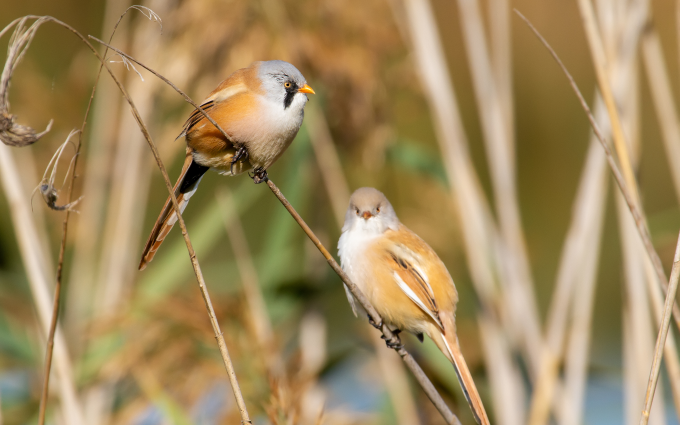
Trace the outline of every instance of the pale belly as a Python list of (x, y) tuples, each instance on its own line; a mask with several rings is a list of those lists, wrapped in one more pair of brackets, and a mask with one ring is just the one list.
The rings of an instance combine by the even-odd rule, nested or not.
[[(339, 244), (339, 250), (342, 268), (351, 280), (356, 284), (385, 322), (393, 329), (399, 329), (409, 331), (413, 333), (424, 333), (429, 334), (429, 326), (426, 314), (416, 306), (399, 287), (391, 274), (391, 270), (387, 264), (383, 264), (380, 256), (371, 255), (370, 246), (376, 242), (377, 238), (368, 239), (353, 235), (351, 232), (343, 235)], [(356, 303), (350, 293), (347, 293), (350, 304)]]
[(295, 132), (289, 132), (285, 134), (280, 134), (265, 141), (251, 142), (245, 144), (249, 154), (249, 161), (253, 168), (254, 169), (268, 169), (285, 151), (290, 145), (294, 139), (297, 133), (297, 129)]

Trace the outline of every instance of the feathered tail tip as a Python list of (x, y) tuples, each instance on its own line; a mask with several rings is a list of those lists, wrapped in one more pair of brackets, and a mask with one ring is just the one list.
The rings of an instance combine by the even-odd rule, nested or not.
[(453, 365), (464, 395), (470, 407), (476, 422), (481, 425), (491, 425), (480, 396), (468, 367), (460, 349), (455, 331), (455, 325), (452, 318), (445, 315), (441, 315), (444, 322), (444, 328), (450, 331), (441, 333), (442, 342), (446, 351), (443, 349), (444, 354), (448, 354), (449, 359)]

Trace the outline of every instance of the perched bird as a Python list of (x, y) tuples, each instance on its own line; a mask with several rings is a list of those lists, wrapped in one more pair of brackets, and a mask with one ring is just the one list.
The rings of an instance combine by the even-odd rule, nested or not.
[[(454, 283), (445, 266), (431, 247), (399, 221), (392, 206), (384, 194), (373, 188), (364, 187), (357, 190), (351, 196), (338, 246), (338, 252), (343, 270), (360, 289), (388, 326), (396, 331), (406, 330), (416, 335), (422, 342), (423, 334), (429, 336), (453, 365), (462, 388), (476, 421), (483, 425), (488, 425), (489, 421), (480, 397), (460, 349), (456, 332), (455, 313), (458, 296)], [(345, 287), (353, 312), (357, 314), (356, 302), (349, 290)]]
[[(224, 175), (235, 175), (252, 170), (254, 182), (259, 183), (267, 179), (266, 171), (281, 155), (294, 139), (303, 121), (304, 107), (308, 99), (306, 93), (315, 93), (300, 72), (292, 64), (279, 60), (255, 62), (247, 68), (237, 70), (221, 83), (199, 106), (228, 134), (227, 139), (197, 108), (188, 118), (179, 137), (184, 136), (187, 144), (184, 166), (174, 189), (181, 211), (183, 211), (205, 172), (211, 168)], [(168, 198), (155, 224), (144, 249), (139, 267), (141, 271), (153, 258), (157, 250), (177, 220), (170, 198)]]

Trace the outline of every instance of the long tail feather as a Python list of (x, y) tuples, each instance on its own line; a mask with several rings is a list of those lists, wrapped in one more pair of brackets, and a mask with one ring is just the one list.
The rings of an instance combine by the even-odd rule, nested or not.
[[(174, 225), (177, 220), (177, 216), (174, 210), (170, 197), (168, 197), (154, 226), (143, 251), (139, 266), (139, 270), (143, 270), (153, 259), (158, 249)], [(181, 212), (183, 212), (191, 197), (195, 192), (202, 177), (209, 168), (201, 165), (193, 161), (191, 151), (187, 148), (187, 154), (183, 168), (179, 178), (174, 187), (174, 192), (178, 202)]]
[(489, 425), (490, 423), (481, 399), (471, 374), (461, 351), (455, 331), (455, 324), (452, 317), (446, 314), (442, 314), (445, 332), (441, 332), (441, 341), (444, 346), (440, 348), (452, 363), (466, 399), (471, 409), (476, 422), (481, 425)]

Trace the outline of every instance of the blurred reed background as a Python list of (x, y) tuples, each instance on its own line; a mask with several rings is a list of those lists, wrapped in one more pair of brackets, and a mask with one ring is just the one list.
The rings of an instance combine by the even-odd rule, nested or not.
[[(360, 186), (375, 186), (388, 196), (402, 221), (435, 248), (453, 276), (460, 295), (457, 320), (461, 345), (494, 424), (636, 424), (642, 410), (663, 299), (633, 223), (582, 110), (559, 68), (512, 8), (523, 12), (551, 43), (579, 84), (604, 132), (610, 134), (608, 113), (596, 90), (595, 73), (580, 11), (588, 2), (440, 0), (169, 1), (151, 0), (142, 3), (162, 17), (162, 27), (134, 11), (125, 16), (112, 43), (169, 78), (197, 102), (233, 71), (255, 60), (282, 59), (297, 65), (314, 89), (298, 139), (268, 173), (329, 249), (334, 252), (350, 192)], [(234, 424), (240, 420), (179, 230), (174, 230), (147, 271), (137, 272), (140, 251), (167, 193), (147, 146), (118, 90), (104, 73), (96, 95), (77, 172), (75, 194), (85, 196), (72, 217), (65, 266), (63, 305), (52, 372), (48, 424)], [(255, 186), (248, 177), (225, 178), (209, 173), (184, 215), (252, 418), (256, 424), (436, 424), (444, 422), (400, 362), (365, 321), (353, 317), (339, 279), (264, 185)], [(53, 130), (30, 148), (2, 148), (0, 211), (0, 425), (37, 423), (45, 343), (63, 215), (31, 196), (54, 152), (74, 127), (79, 129), (99, 64), (68, 31), (48, 23), (41, 28), (13, 78), (10, 93), (11, 111), (24, 123), (40, 130), (53, 118)], [(667, 0), (593, 0), (609, 74), (654, 243), (668, 274), (680, 223), (680, 127), (677, 114), (680, 25), (680, 3)], [(122, 63), (112, 63), (147, 123), (174, 181), (183, 161), (184, 141), (173, 141), (192, 107), (149, 73), (127, 71)], [(26, 14), (50, 14), (86, 33), (107, 40), (117, 19), (131, 3), (122, 1), (33, 0), (1, 3), (0, 26)], [(404, 341), (463, 424), (474, 423), (450, 364), (431, 342), (407, 336)], [(673, 326), (650, 423), (677, 423), (680, 409), (680, 374)], [(74, 149), (66, 147), (56, 181), (62, 180)]]

